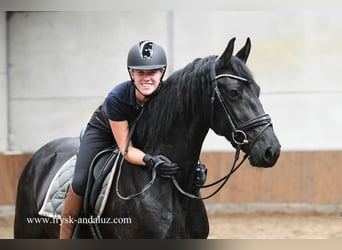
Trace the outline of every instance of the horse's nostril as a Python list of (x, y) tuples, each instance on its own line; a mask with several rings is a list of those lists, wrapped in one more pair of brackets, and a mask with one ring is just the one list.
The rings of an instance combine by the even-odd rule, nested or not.
[(271, 146), (267, 148), (265, 152), (265, 159), (267, 160), (271, 160), (273, 159), (275, 155), (274, 151), (273, 151)]
[(265, 163), (269, 165), (269, 166), (273, 166), (276, 162), (280, 154), (280, 147), (278, 148), (275, 146), (270, 146), (266, 149), (265, 153), (264, 158)]

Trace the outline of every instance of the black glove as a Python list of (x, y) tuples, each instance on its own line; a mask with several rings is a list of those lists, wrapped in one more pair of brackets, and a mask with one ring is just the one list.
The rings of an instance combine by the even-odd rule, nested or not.
[(151, 169), (155, 168), (158, 175), (164, 178), (169, 178), (177, 173), (179, 169), (179, 167), (177, 163), (172, 163), (166, 156), (160, 155), (153, 156), (146, 154), (143, 158), (143, 160), (147, 167), (151, 168)]

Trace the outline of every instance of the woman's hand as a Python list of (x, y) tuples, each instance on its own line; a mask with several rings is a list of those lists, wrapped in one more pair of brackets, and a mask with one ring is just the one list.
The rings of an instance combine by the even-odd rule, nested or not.
[(151, 155), (146, 154), (143, 158), (144, 163), (150, 168), (155, 168), (158, 175), (164, 178), (169, 178), (173, 175), (177, 174), (179, 167), (177, 163), (174, 163), (169, 160), (166, 156), (162, 155), (151, 156)]

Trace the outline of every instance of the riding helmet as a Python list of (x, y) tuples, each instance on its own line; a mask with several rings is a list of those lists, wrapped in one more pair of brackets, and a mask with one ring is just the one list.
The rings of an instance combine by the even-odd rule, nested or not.
[(166, 55), (164, 49), (159, 45), (151, 41), (143, 40), (133, 46), (129, 51), (127, 59), (127, 65), (128, 69), (135, 69), (146, 70), (153, 69), (166, 68), (167, 64)]

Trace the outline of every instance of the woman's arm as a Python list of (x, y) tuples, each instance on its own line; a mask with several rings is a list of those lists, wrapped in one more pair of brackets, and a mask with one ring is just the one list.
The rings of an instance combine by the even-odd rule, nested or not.
[(117, 143), (120, 151), (126, 160), (131, 163), (137, 165), (146, 165), (143, 161), (143, 156), (144, 158), (145, 153), (137, 148), (134, 147), (130, 141), (127, 153), (125, 155), (125, 149), (127, 144), (129, 133), (129, 129), (128, 122), (126, 121), (115, 121), (109, 120), (112, 132)]
[(151, 156), (145, 153), (139, 149), (134, 147), (130, 140), (127, 154), (125, 151), (128, 139), (129, 133), (128, 121), (118, 121), (120, 122), (109, 120), (112, 132), (117, 143), (120, 151), (126, 160), (132, 164), (139, 165), (146, 165), (153, 168), (153, 167), (158, 166), (157, 170), (157, 174), (163, 177), (168, 178), (176, 174), (177, 174), (179, 167), (176, 163), (172, 163), (168, 158), (162, 155)]

